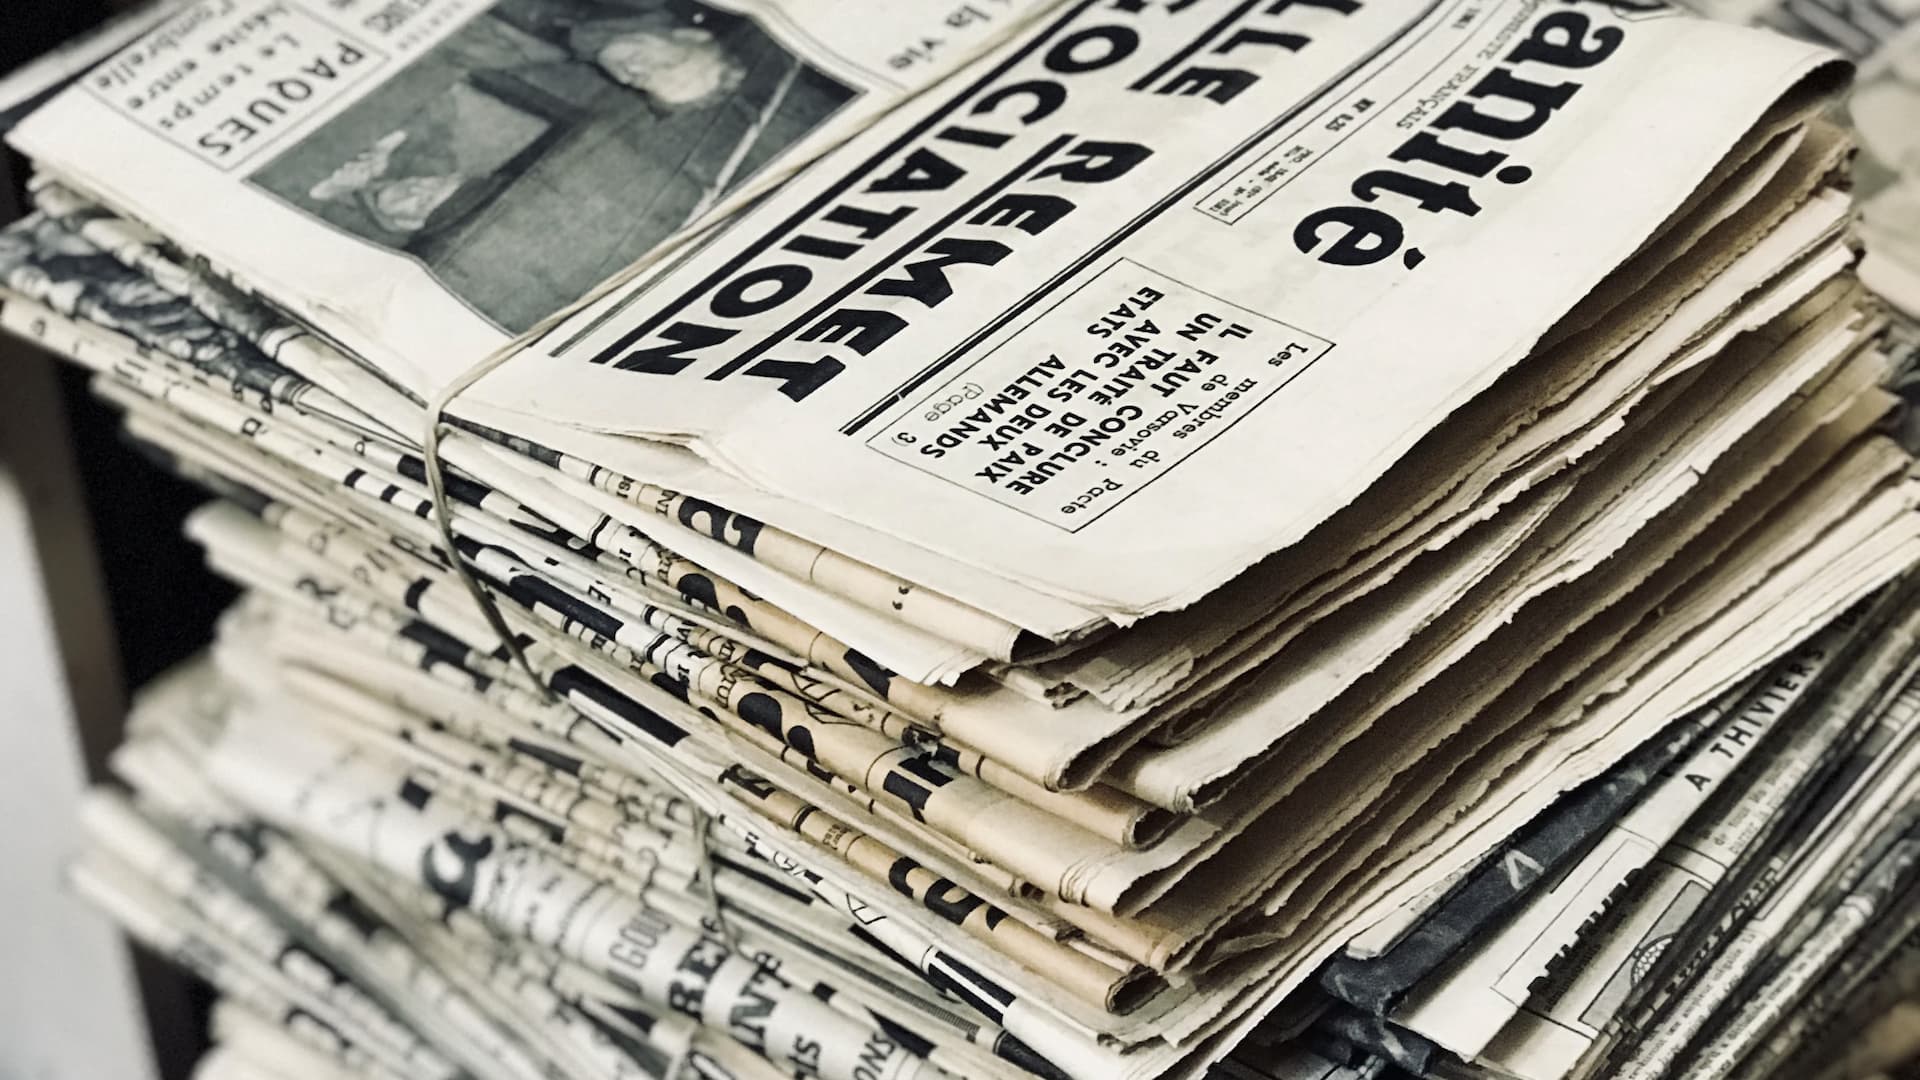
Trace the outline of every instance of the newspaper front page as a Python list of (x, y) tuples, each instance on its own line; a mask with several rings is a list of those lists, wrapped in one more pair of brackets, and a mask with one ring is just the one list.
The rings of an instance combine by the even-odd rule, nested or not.
[[(1143, 9), (1088, 4), (992, 56), (818, 163), (690, 256), (594, 303), (473, 389), (472, 397), (539, 420), (688, 441), (725, 469), (861, 524), (1123, 618), (1188, 604), (1353, 500), (1425, 431), (1496, 378), (1679, 208), (1716, 162), (1822, 54), (1809, 47), (1620, 5), (1506, 3), (1406, 6), (1329, 2), (1273, 5), (1221, 21), (1208, 5)], [(1624, 157), (1675, 164), (1672, 172), (1604, 192), (1607, 214), (1586, 213)], [(1742, 59), (1708, 73), (1684, 58), (1709, 49)]]
[[(911, 87), (931, 87), (739, 215), (569, 318), (456, 402), (455, 412), (506, 430), (573, 431), (587, 458), (617, 467), (621, 433), (683, 442), (748, 484), (814, 508), (806, 538), (860, 559), (910, 546), (1121, 620), (1190, 603), (1354, 499), (1428, 429), (1519, 361), (1568, 309), (1678, 211), (1724, 153), (1826, 53), (1637, 3), (1301, 0), (1263, 4), (1096, 2), (970, 6), (992, 17), (953, 33), (985, 54), (965, 67), (961, 47), (892, 68), (927, 16), (881, 5), (852, 41), (821, 42), (804, 3), (764, 3), (661, 32), (657, 11), (601, 22), (548, 16), (566, 0), (435, 5), (436, 16), (375, 38), (373, 13), (239, 2), (196, 6), (131, 51), (260, 50), (287, 33), (303, 57), (247, 64), (236, 91), (282, 83), (303, 101), (263, 106), (274, 125), (196, 107), (185, 88), (111, 92), (116, 62), (24, 123), (12, 141), (53, 175), (178, 238), (423, 397), (713, 210), (868, 119)], [(600, 126), (636, 112), (744, 133), (693, 138), (687, 164), (652, 184), (648, 169), (568, 158)], [(972, 603), (980, 574), (919, 583)], [(687, 58), (656, 88), (650, 50)], [(326, 85), (298, 72), (323, 41)], [(564, 105), (576, 83), (597, 87), (586, 111)], [(1601, 184), (1630, 157), (1642, 182)], [(786, 60), (740, 60), (749, 42)], [(1708, 49), (1739, 63), (1689, 63)]]

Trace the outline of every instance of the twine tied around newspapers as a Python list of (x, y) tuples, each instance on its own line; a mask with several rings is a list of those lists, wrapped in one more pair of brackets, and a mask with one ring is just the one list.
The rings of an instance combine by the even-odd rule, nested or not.
[[(453, 526), (440, 449), (441, 432), (451, 403), (486, 375), (560, 324), (627, 284), (654, 265), (653, 260), (641, 260), (609, 278), (583, 296), (549, 314), (527, 330), (498, 347), (442, 387), (426, 404), (422, 449), (433, 514), (450, 565), (514, 660), (538, 689), (556, 701), (553, 690), (532, 666), (493, 594), (459, 550)], [(725, 918), (715, 882), (715, 862), (711, 834), (715, 818), (692, 792), (685, 790), (669, 772), (662, 775), (693, 807), (693, 830), (700, 872), (706, 881), (711, 918), (730, 948), (738, 948), (736, 935)], [(677, 1075), (692, 1045), (670, 1069), (668, 1077)]]

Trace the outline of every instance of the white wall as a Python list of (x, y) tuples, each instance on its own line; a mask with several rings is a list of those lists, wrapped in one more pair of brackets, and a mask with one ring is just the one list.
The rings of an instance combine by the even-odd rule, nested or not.
[(0, 1080), (151, 1080), (155, 1072), (130, 954), (112, 926), (62, 888), (61, 869), (79, 845), (73, 802), (87, 782), (82, 731), (96, 747), (115, 737), (122, 705), (120, 679), (54, 381), (45, 359), (9, 342), (0, 343)]

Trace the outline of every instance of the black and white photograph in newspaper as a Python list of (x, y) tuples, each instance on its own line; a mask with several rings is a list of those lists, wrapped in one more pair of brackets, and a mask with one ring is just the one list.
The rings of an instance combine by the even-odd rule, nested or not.
[(363, 98), (272, 159), (250, 182), (345, 233), (420, 261), (447, 289), (497, 326), (518, 333), (645, 254), (834, 114), (855, 92), (798, 59), (751, 20), (687, 0), (500, 0)]

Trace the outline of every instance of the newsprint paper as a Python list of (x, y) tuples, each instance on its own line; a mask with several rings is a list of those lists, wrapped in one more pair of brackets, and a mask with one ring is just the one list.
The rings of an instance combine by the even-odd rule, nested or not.
[[(141, 452), (219, 496), (185, 522), (212, 571), (243, 588), (205, 656), (144, 696), (113, 768), (128, 790), (89, 803), (77, 889), (226, 995), (207, 1077), (284, 1073), (489, 1080), (1283, 1077), (1682, 1075), (1701, 1047), (1729, 1078), (1798, 1053), (1789, 1007), (1870, 1019), (1920, 877), (1913, 796), (1920, 477), (1885, 427), (1898, 342), (1861, 279), (1839, 98), (1849, 69), (1821, 48), (1628, 0), (967, 0), (929, 5), (769, 0), (187, 0), (135, 35), (87, 45), (103, 62), (45, 100), (9, 137), (33, 161), (32, 214), (0, 230), (0, 325), (84, 365)], [(1535, 1036), (1600, 985), (1576, 1039)]]
[[(939, 574), (943, 559), (1122, 619), (1185, 605), (1287, 544), (1359, 494), (1434, 424), (1516, 363), (1586, 294), (1676, 213), (1714, 163), (1828, 53), (1636, 3), (1302, 0), (1218, 8), (1202, 3), (1072, 2), (876, 122), (694, 247), (653, 265), (535, 342), (456, 402), (452, 412), (620, 467), (659, 461), (642, 435), (692, 446), (707, 465), (675, 477), (682, 490), (712, 497), (724, 475), (822, 512), (805, 517), (810, 540), (881, 566), (919, 549), (919, 584), (974, 603), (972, 578)], [(904, 77), (930, 78), (957, 48), (905, 71), (889, 65), (925, 28), (919, 7), (779, 19), (793, 40), (731, 49), (665, 86), (603, 87), (574, 105), (566, 89), (595, 66), (618, 68), (625, 37), (541, 22), (541, 3), (390, 28), (361, 6), (237, 1), (197, 8), (150, 42), (155, 59), (111, 65), (29, 119), (11, 141), (44, 168), (197, 251), (425, 398), (523, 330), (658, 244), (789, 142), (795, 158), (897, 99)], [(639, 119), (668, 131), (629, 136), (658, 148), (686, 102), (728, 94), (728, 121), (705, 112), (685, 151), (710, 166), (660, 173), (658, 152), (591, 163), (579, 123), (630, 132)], [(195, 106), (204, 79), (173, 83), (150, 77), (170, 56), (222, 57), (236, 93)], [(1604, 188), (1609, 212), (1581, 211)]]
[[(15, 130), (16, 146), (172, 236), (192, 237), (208, 258), (379, 361), (382, 371), (417, 392), (433, 390), (494, 346), (659, 247), (714, 209), (750, 196), (927, 86), (1046, 6), (1041, 0), (986, 0), (942, 6), (788, 0), (677, 4), (648, 0), (216, 0), (201, 0), (103, 64)], [(87, 159), (108, 148), (115, 162)]]

